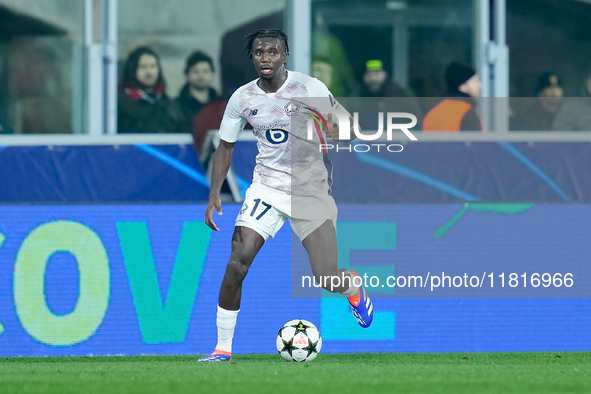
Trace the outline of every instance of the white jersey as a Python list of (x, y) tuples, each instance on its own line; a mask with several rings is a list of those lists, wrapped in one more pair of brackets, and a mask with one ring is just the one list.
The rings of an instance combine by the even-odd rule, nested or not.
[(322, 97), (327, 108), (314, 108), (320, 112), (330, 109), (343, 110), (339, 103), (335, 101), (327, 87), (317, 79), (298, 72), (288, 71), (287, 79), (277, 92), (265, 93), (257, 84), (258, 79), (240, 87), (231, 97), (226, 108), (220, 128), (220, 139), (229, 142), (236, 142), (242, 133), (247, 122), (251, 124), (257, 140), (258, 153), (254, 172), (253, 181), (284, 193), (302, 195), (315, 195), (329, 192), (329, 175), (323, 161), (323, 154), (318, 145), (324, 142), (325, 136), (320, 133), (315, 135), (313, 140), (307, 140), (307, 123), (310, 118), (301, 104), (291, 98)]

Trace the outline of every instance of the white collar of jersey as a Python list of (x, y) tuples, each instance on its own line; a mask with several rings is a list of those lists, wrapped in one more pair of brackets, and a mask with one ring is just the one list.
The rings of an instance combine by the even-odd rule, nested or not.
[(274, 92), (267, 92), (260, 87), (258, 83), (258, 81), (261, 79), (259, 78), (256, 80), (255, 81), (256, 86), (264, 93), (267, 94), (276, 94), (282, 90), (285, 86), (287, 86), (291, 78), (292, 72), (286, 69), (287, 75), (287, 77), (283, 84)]

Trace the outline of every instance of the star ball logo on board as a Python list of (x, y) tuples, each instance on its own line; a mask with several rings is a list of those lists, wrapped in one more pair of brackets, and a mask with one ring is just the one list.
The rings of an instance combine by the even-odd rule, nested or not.
[[(323, 128), (328, 131), (328, 122), (321, 113), (309, 107), (304, 108), (311, 112), (305, 112), (310, 118), (307, 123), (307, 140), (314, 140), (314, 134), (317, 134), (320, 138), (319, 150), (323, 152), (330, 150), (363, 153), (374, 150), (378, 152), (385, 150), (394, 153), (402, 152), (404, 147), (400, 144), (392, 144), (374, 143), (370, 144), (362, 143), (356, 143), (345, 147), (341, 147), (335, 144), (326, 143), (321, 131)], [(376, 141), (382, 137), (384, 130), (384, 113), (379, 111), (378, 116), (379, 125), (378, 130), (373, 134), (362, 134), (359, 129), (358, 116), (358, 112), (353, 112), (353, 129), (351, 127), (349, 114), (344, 111), (333, 110), (331, 114), (336, 115), (338, 120), (339, 136), (339, 140), (344, 141), (351, 141), (351, 129), (352, 129), (356, 138), (362, 141)], [(402, 131), (410, 140), (414, 141), (418, 140), (409, 129), (417, 125), (417, 117), (411, 113), (399, 112), (387, 112), (386, 117), (387, 121), (386, 136), (386, 141), (392, 141), (393, 131), (398, 130)], [(411, 120), (409, 123), (393, 123), (394, 119), (399, 119), (404, 118)]]

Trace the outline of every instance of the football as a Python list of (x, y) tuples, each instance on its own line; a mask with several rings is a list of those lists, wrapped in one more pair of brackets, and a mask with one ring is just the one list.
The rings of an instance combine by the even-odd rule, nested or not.
[(303, 362), (310, 361), (316, 358), (322, 347), (322, 339), (319, 331), (314, 324), (306, 320), (300, 319), (296, 319), (288, 322), (281, 327), (276, 339), (276, 345), (279, 353), (286, 361)]

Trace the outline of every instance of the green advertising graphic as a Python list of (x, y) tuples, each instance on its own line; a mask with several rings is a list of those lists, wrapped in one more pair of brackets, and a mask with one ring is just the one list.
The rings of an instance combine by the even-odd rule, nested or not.
[[(322, 298), (303, 300), (293, 296), (287, 261), (292, 238), (289, 227), (285, 227), (257, 258), (256, 272), (250, 273), (245, 291), (250, 304), (241, 312), (235, 353), (272, 352), (278, 326), (291, 318), (307, 318), (320, 328), (328, 352), (404, 351), (415, 352), (436, 352), (472, 348), (508, 351), (524, 348), (540, 351), (550, 348), (588, 349), (588, 338), (580, 335), (589, 324), (588, 245), (590, 204), (469, 203), (463, 204), (420, 204), (344, 205), (340, 210), (337, 232), (340, 267), (355, 269), (365, 278), (375, 306), (373, 326), (361, 329), (352, 315), (348, 302), (342, 296), (323, 294)], [(10, 206), (0, 210), (0, 356), (71, 356), (127, 354), (192, 354), (209, 352), (216, 341), (215, 304), (223, 271), (230, 252), (232, 231), (214, 233), (201, 221), (187, 221), (187, 205), (122, 206)], [(497, 337), (510, 337), (524, 327), (543, 331), (544, 335), (515, 337), (499, 350)], [(231, 229), (240, 206), (232, 204), (218, 220), (224, 229)], [(450, 277), (445, 288), (431, 278)], [(255, 323), (258, 335), (245, 335)], [(467, 276), (469, 280), (456, 285), (456, 280)]]
[(488, 203), (466, 202), (460, 210), (448, 221), (443, 225), (434, 231), (434, 238), (442, 238), (465, 214), (469, 211), (475, 211), (508, 214), (519, 214), (529, 210), (534, 206), (534, 203)]
[[(94, 230), (82, 223), (70, 221), (55, 221), (42, 224), (35, 228), (24, 238), (16, 256), (13, 275), (14, 301), (17, 316), (24, 330), (37, 341), (52, 346), (70, 346), (83, 342), (92, 336), (103, 322), (109, 306), (110, 294), (110, 265), (105, 246)], [(148, 344), (171, 343), (182, 343), (185, 339), (211, 237), (211, 230), (201, 222), (184, 222), (175, 260), (172, 276), (165, 295), (161, 294), (147, 226), (145, 222), (116, 222), (116, 228), (143, 341)], [(79, 296), (73, 309), (64, 315), (55, 314), (48, 305), (45, 285), (47, 266), (52, 256), (57, 253), (68, 253), (75, 258), (79, 276)], [(5, 236), (0, 232), (0, 247), (5, 242)], [(5, 332), (4, 326), (0, 323), (0, 335)]]
[(166, 297), (161, 294), (146, 222), (117, 222), (117, 230), (126, 269), (128, 275), (141, 333), (145, 343), (153, 344), (166, 343), (179, 343), (185, 340), (189, 322), (192, 312), (211, 235), (211, 230), (201, 222), (185, 222), (178, 248), (173, 271)]
[[(93, 335), (102, 322), (108, 308), (110, 293), (110, 269), (106, 249), (98, 235), (90, 228), (78, 222), (57, 221), (43, 224), (32, 231), (23, 242), (17, 255), (14, 270), (14, 300), (18, 316), (26, 332), (40, 342), (55, 346), (69, 346), (84, 341)], [(79, 273), (79, 297), (73, 310), (65, 315), (55, 315), (47, 305), (45, 294), (45, 275), (47, 264), (51, 256), (59, 252), (71, 253), (76, 259)]]

